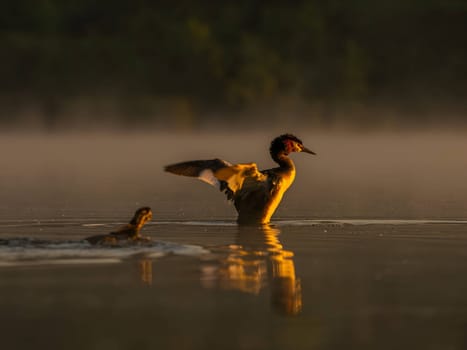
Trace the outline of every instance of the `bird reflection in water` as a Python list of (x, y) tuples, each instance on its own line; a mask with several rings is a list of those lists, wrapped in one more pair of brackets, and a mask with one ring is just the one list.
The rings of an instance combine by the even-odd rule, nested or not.
[(271, 290), (271, 303), (274, 309), (283, 315), (298, 315), (302, 308), (302, 297), (300, 280), (296, 275), (292, 252), (284, 249), (279, 240), (279, 229), (266, 225), (259, 227), (239, 227), (236, 244), (228, 246), (227, 256), (222, 258), (215, 264), (205, 264), (202, 268), (201, 282), (205, 288), (219, 288), (240, 291), (246, 293), (257, 295), (269, 285)]
[(139, 260), (138, 264), (140, 275), (140, 279), (143, 284), (148, 286), (152, 285), (153, 279), (152, 264), (152, 260), (149, 258), (144, 258)]

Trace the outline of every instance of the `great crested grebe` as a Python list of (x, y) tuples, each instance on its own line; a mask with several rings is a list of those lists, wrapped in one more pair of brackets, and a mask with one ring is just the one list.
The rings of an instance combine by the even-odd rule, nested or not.
[(143, 207), (138, 209), (137, 209), (133, 217), (130, 222), (122, 227), (117, 231), (102, 235), (98, 235), (85, 238), (85, 240), (92, 244), (115, 244), (119, 242), (129, 241), (132, 242), (141, 241), (146, 242), (151, 241), (150, 237), (144, 236), (141, 235), (140, 231), (144, 224), (152, 219), (152, 213), (151, 208), (147, 207)]
[(270, 147), (270, 154), (272, 158), (280, 167), (259, 171), (255, 163), (232, 164), (220, 159), (189, 161), (166, 166), (165, 171), (179, 175), (195, 177), (216, 187), (226, 194), (228, 200), (232, 200), (238, 213), (237, 223), (242, 224), (267, 224), (280, 202), (284, 194), (294, 181), (296, 171), (294, 163), (288, 156), (291, 152), (303, 152), (315, 155), (315, 153), (304, 146), (301, 140), (291, 134), (283, 134), (272, 141)]

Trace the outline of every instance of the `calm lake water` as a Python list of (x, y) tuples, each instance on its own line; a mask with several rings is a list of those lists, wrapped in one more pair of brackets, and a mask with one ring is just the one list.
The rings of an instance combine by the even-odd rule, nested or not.
[[(286, 195), (270, 227), (237, 227), (234, 210), (217, 191), (204, 183), (163, 173), (162, 165), (183, 160), (220, 157), (232, 162), (258, 162), (261, 169), (272, 166), (267, 153), (268, 142), (276, 134), (218, 135), (201, 134), (82, 135), (3, 135), (0, 139), (0, 195), (0, 321), (2, 349), (132, 349), (137, 348), (196, 349), (467, 349), (467, 214), (467, 138), (461, 134), (307, 134), (299, 135), (307, 146), (318, 153), (317, 157), (301, 154), (294, 155), (298, 170), (296, 182)], [(142, 231), (153, 238), (152, 244), (129, 247), (93, 247), (81, 240), (86, 236), (109, 232), (129, 220), (137, 207), (151, 205), (155, 217)]]

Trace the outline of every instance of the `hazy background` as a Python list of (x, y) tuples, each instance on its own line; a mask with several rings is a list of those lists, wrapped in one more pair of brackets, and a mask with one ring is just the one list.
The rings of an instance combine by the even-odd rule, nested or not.
[(105, 128), (136, 129), (148, 126), (190, 130), (216, 126), (265, 129), (291, 122), (297, 127), (342, 127), (403, 128), (466, 126), (467, 96), (467, 2), (458, 0), (296, 1), (183, 1), (169, 2), (109, 0), (98, 1), (26, 0), (5, 3), (0, 14), (0, 126), (4, 129), (38, 128), (47, 130)]
[[(195, 179), (177, 176), (163, 172), (164, 165), (184, 160), (222, 158), (234, 163), (243, 162), (256, 162), (261, 169), (275, 166), (268, 154), (269, 141), (279, 132), (274, 130), (268, 133), (260, 132), (229, 133), (223, 132), (176, 133), (152, 132), (134, 134), (125, 132), (106, 134), (101, 132), (45, 134), (41, 133), (1, 135), (0, 140), (0, 191), (2, 199), (0, 206), (0, 219), (23, 219), (28, 220), (80, 218), (80, 221), (100, 219), (119, 218), (124, 223), (138, 206), (148, 205), (153, 207), (155, 221), (176, 220), (236, 220), (235, 210), (218, 190)], [(296, 181), (285, 197), (275, 216), (274, 220), (359, 218), (364, 219), (467, 219), (467, 161), (465, 154), (467, 143), (466, 133), (442, 132), (382, 132), (360, 133), (295, 130), (309, 148), (316, 151), (318, 155), (293, 154), (297, 169)]]
[(234, 207), (222, 204), (222, 196), (204, 184), (162, 173), (163, 165), (179, 161), (219, 157), (232, 162), (257, 162), (261, 169), (273, 166), (267, 151), (272, 138), (287, 131), (297, 134), (319, 156), (295, 155), (298, 171), (296, 182), (276, 214), (276, 218), (466, 218), (467, 208), (467, 42), (467, 2), (454, 0), (328, 1), (182, 1), (170, 2), (107, 0), (97, 1), (36, 0), (5, 3), (0, 15), (0, 185), (3, 218), (55, 218), (69, 215), (126, 217), (139, 205), (152, 205), (157, 218), (187, 219), (234, 219)]

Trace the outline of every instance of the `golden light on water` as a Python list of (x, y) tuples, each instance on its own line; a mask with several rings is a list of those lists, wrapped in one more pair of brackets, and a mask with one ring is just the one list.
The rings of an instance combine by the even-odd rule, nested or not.
[(280, 313), (288, 315), (298, 315), (302, 308), (302, 297), (300, 280), (296, 274), (293, 252), (284, 249), (279, 240), (280, 231), (268, 225), (265, 225), (259, 229), (239, 229), (236, 244), (229, 245), (227, 256), (219, 260), (216, 265), (205, 266), (202, 270), (201, 281), (203, 286), (207, 288), (218, 288), (256, 295), (268, 289), (270, 290), (272, 307)]

